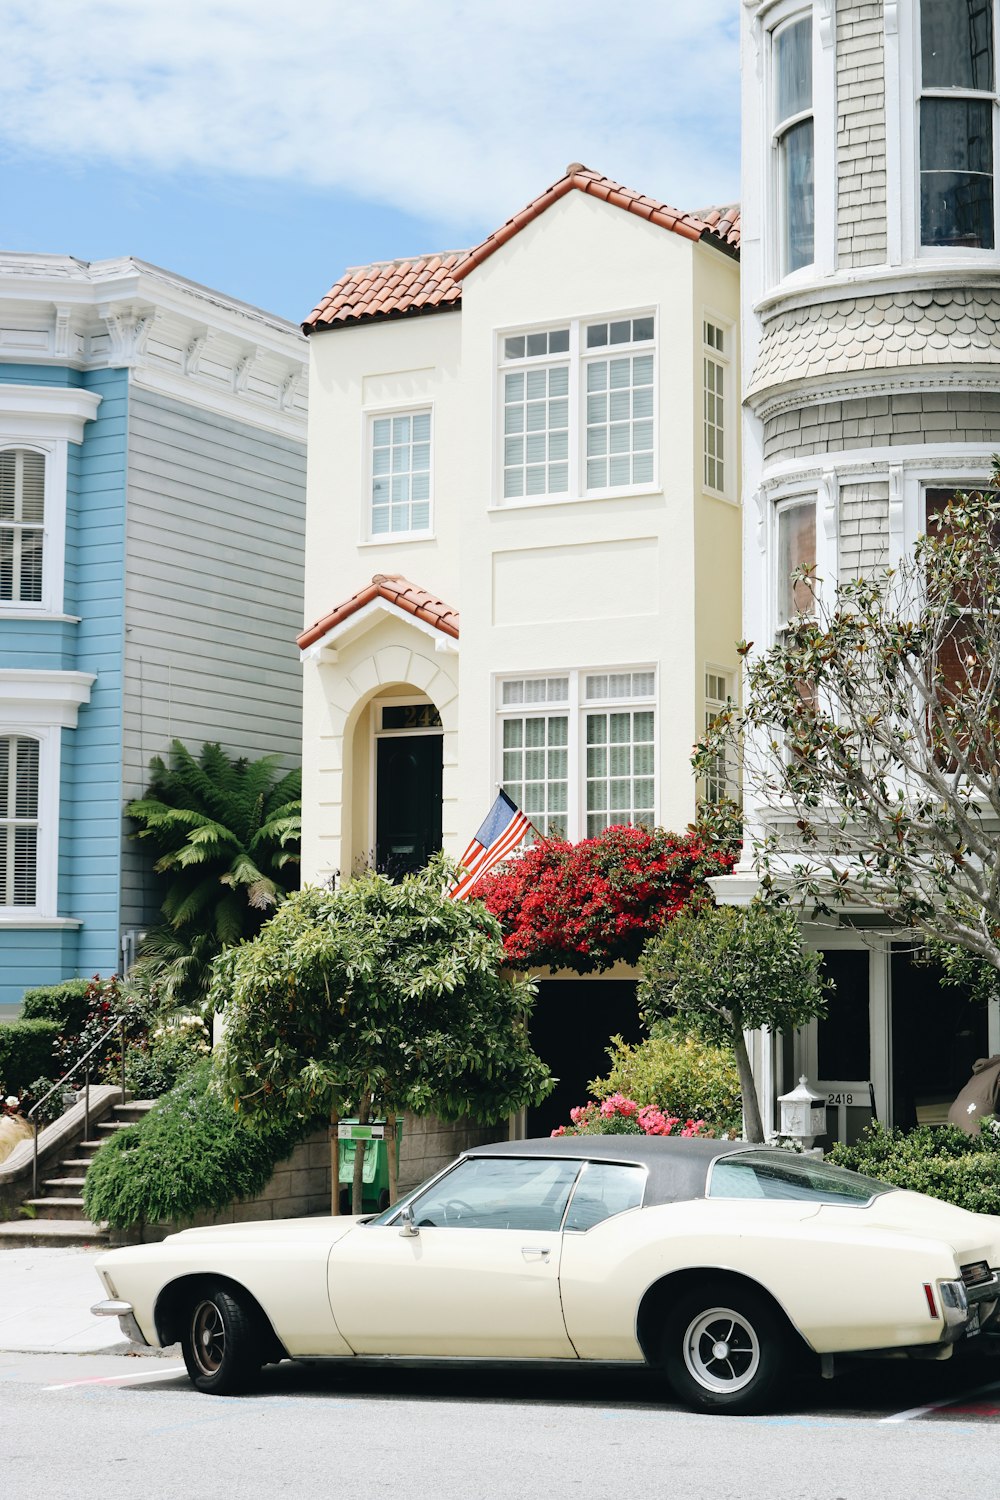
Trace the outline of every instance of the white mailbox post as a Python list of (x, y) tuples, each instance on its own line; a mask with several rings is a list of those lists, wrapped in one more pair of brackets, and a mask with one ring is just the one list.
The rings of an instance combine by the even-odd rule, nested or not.
[(826, 1134), (826, 1098), (810, 1087), (807, 1078), (803, 1073), (796, 1088), (778, 1099), (781, 1109), (781, 1134), (798, 1138), (804, 1150), (810, 1150), (816, 1137)]

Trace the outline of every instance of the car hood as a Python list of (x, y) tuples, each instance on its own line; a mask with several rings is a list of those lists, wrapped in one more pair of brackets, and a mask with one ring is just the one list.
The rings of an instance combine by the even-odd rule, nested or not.
[(360, 1221), (356, 1216), (320, 1216), (293, 1219), (259, 1220), (188, 1229), (169, 1235), (163, 1243), (224, 1243), (228, 1245), (289, 1240), (298, 1244), (321, 1241), (331, 1245), (340, 1239)]
[(858, 1226), (859, 1220), (867, 1227), (878, 1227), (902, 1234), (945, 1241), (961, 1253), (979, 1251), (994, 1266), (1000, 1265), (1000, 1217), (978, 1214), (920, 1193), (898, 1189), (879, 1195), (867, 1208), (857, 1209), (826, 1204), (820, 1210), (818, 1223), (830, 1225)]

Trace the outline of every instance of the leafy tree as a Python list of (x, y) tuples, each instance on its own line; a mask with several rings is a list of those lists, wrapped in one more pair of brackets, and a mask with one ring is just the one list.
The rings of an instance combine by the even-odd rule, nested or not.
[[(847, 904), (875, 909), (930, 940), (954, 945), (1000, 970), (1000, 609), (1000, 494), (958, 494), (936, 517), (902, 566), (843, 583), (831, 591), (817, 588), (810, 569), (792, 575), (803, 610), (773, 647), (753, 656), (750, 642), (740, 647), (748, 662), (744, 708), (721, 714), (695, 755), (696, 768), (706, 769), (727, 749), (741, 749), (753, 853), (766, 890), (776, 886), (822, 913)], [(1000, 464), (994, 459), (993, 484), (1000, 486)]]
[(596, 836), (573, 844), (557, 839), (541, 840), (477, 884), (473, 892), (502, 923), (507, 962), (516, 969), (549, 966), (553, 971), (564, 967), (583, 973), (606, 970), (619, 960), (634, 966), (647, 939), (665, 922), (694, 902), (710, 900), (705, 878), (730, 872), (739, 848), (730, 823), (720, 836), (695, 827), (680, 835), (660, 829), (615, 825)]
[[(393, 1137), (397, 1114), (404, 1109), (454, 1120), (467, 1114), (489, 1123), (545, 1096), (553, 1085), (547, 1068), (530, 1049), (527, 1024), (535, 992), (531, 982), (506, 977), (499, 924), (480, 903), (452, 901), (443, 894), (457, 867), (439, 855), (424, 869), (396, 884), (371, 872), (333, 891), (308, 888), (290, 897), (252, 942), (227, 950), (216, 963), (212, 997), (227, 1019), (221, 1061), (226, 1088), (237, 1109), (283, 1119), (308, 1118), (323, 1110), (335, 1124), (352, 1104), (364, 1121), (374, 1112), (384, 1113)], [(353, 1207), (360, 1212), (362, 1156), (357, 1151)], [(390, 1195), (395, 1196), (395, 1151), (389, 1149)], [(333, 1210), (337, 1212), (337, 1172), (333, 1172)]]
[(820, 955), (803, 952), (799, 927), (792, 912), (756, 901), (745, 907), (706, 907), (676, 916), (647, 945), (640, 960), (639, 1004), (647, 1027), (677, 1016), (714, 1046), (731, 1048), (735, 1056), (748, 1138), (758, 1142), (764, 1139), (759, 1104), (743, 1032), (765, 1026), (779, 1031), (794, 1028), (825, 1012), (824, 981), (819, 978)]
[(274, 755), (254, 761), (231, 757), (217, 744), (205, 744), (197, 758), (175, 739), (169, 765), (158, 757), (151, 762), (152, 780), (145, 796), (128, 804), (127, 813), (139, 825), (133, 836), (148, 843), (156, 854), (154, 869), (169, 880), (161, 908), (166, 922), (146, 936), (138, 971), (159, 981), (161, 995), (169, 1001), (195, 1000), (206, 992), (210, 962), (223, 947), (253, 936), (290, 889), (297, 885), (301, 821), (301, 776), (298, 770), (279, 775)]

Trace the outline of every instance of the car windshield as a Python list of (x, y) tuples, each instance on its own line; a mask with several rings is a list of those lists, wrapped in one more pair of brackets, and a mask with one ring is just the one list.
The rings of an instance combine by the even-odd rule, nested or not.
[[(571, 1190), (582, 1165), (579, 1160), (486, 1156), (463, 1159), (448, 1174), (404, 1200), (409, 1203), (416, 1226), (485, 1229), (559, 1230)], [(377, 1225), (392, 1222), (402, 1206), (398, 1204), (372, 1222)]]
[(769, 1152), (747, 1152), (715, 1160), (712, 1168), (706, 1194), (711, 1198), (800, 1200), (848, 1206), (863, 1207), (876, 1197), (893, 1190), (889, 1185), (842, 1168), (830, 1165), (817, 1158)]

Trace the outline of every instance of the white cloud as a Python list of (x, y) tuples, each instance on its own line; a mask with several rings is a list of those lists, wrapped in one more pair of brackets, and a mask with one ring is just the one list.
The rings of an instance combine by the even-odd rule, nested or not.
[(139, 170), (234, 174), (348, 192), (459, 227), (500, 220), (577, 160), (683, 208), (736, 195), (738, 94), (735, 0), (454, 0), (0, 0), (5, 82), (0, 98), (0, 138), (10, 147), (87, 164), (104, 161)]

